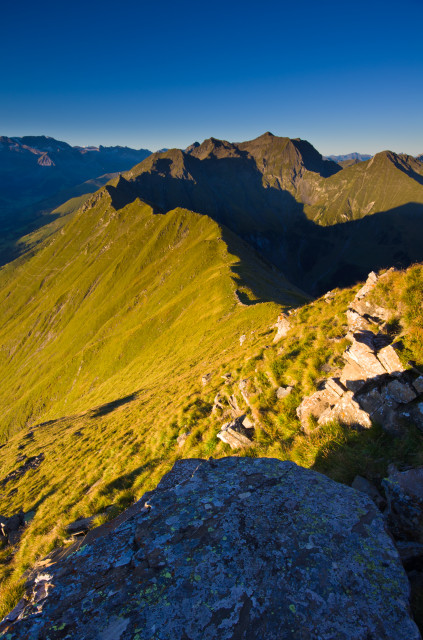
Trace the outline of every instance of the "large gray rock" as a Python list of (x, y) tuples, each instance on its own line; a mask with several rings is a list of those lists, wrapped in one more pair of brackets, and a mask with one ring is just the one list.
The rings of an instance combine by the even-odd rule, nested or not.
[(83, 545), (73, 547), (64, 558), (33, 576), (25, 597), (0, 627), (9, 640), (73, 639), (96, 640), (167, 640), (289, 640), (417, 640), (421, 637), (408, 611), (409, 584), (392, 541), (385, 531), (382, 517), (368, 497), (312, 471), (298, 467), (293, 463), (270, 459), (228, 458), (216, 461), (182, 460), (161, 482), (156, 490), (146, 495), (113, 523), (89, 533)]

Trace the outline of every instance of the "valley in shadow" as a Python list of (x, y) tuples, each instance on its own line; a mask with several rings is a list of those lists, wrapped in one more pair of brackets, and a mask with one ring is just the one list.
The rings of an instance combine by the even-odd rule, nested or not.
[[(171, 158), (160, 158), (155, 171), (142, 173), (130, 182), (121, 176), (116, 187), (107, 186), (114, 207), (119, 209), (139, 198), (152, 206), (156, 212), (164, 213), (179, 206), (209, 216), (236, 235), (222, 231), (230, 251), (239, 237), (268, 265), (273, 265), (293, 284), (311, 296), (318, 296), (333, 288), (350, 286), (365, 278), (370, 271), (393, 266), (402, 268), (423, 260), (423, 204), (414, 202), (359, 219), (328, 226), (322, 226), (308, 219), (301, 204), (287, 190), (263, 184), (262, 175), (252, 158), (197, 159), (185, 156), (183, 171), (178, 164), (178, 175), (171, 175), (176, 172)], [(255, 290), (256, 299), (263, 299), (262, 291)], [(241, 276), (247, 270), (242, 265), (238, 267)]]

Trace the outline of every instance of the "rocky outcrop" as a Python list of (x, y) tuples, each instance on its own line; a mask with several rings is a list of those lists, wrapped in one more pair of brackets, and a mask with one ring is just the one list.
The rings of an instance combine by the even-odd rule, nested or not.
[(400, 472), (394, 465), (390, 465), (388, 471), (389, 476), (382, 481), (388, 505), (387, 516), (390, 530), (397, 539), (416, 540), (423, 543), (423, 468), (415, 468)]
[(286, 336), (290, 328), (290, 323), (288, 317), (285, 313), (281, 313), (278, 317), (276, 324), (273, 326), (278, 330), (272, 342), (277, 342), (281, 339)]
[(29, 578), (25, 596), (0, 626), (9, 640), (82, 638), (86, 640), (148, 640), (154, 637), (197, 640), (308, 638), (321, 640), (371, 638), (375, 640), (417, 640), (421, 637), (408, 612), (409, 585), (393, 542), (385, 531), (382, 517), (367, 496), (295, 464), (272, 459), (228, 458), (215, 461), (181, 460), (156, 488), (114, 521), (90, 532), (84, 541), (47, 559)]
[(423, 583), (423, 468), (421, 467), (399, 471), (394, 464), (389, 464), (388, 469), (388, 476), (381, 481), (381, 489), (384, 494), (384, 498), (374, 484), (365, 478), (357, 476), (352, 483), (352, 487), (367, 494), (383, 513), (388, 530), (392, 536), (410, 583), (412, 602), (421, 602), (421, 591)]
[[(386, 321), (390, 318), (387, 310), (373, 303), (368, 297), (379, 278), (372, 272), (364, 285), (356, 295), (347, 312), (348, 332), (347, 336), (352, 343), (343, 356), (346, 363), (338, 376), (326, 380), (317, 392), (303, 400), (297, 411), (303, 430), (308, 433), (316, 425), (323, 425), (333, 420), (337, 420), (353, 427), (369, 428), (374, 421), (380, 423), (387, 432), (398, 436), (404, 429), (407, 421), (414, 421), (416, 425), (423, 429), (423, 414), (418, 403), (418, 397), (423, 391), (423, 381), (412, 371), (406, 371), (401, 362), (397, 353), (398, 345), (392, 344), (392, 337), (385, 331)], [(310, 420), (311, 416), (315, 421), (315, 425)]]
[(230, 422), (223, 424), (217, 436), (222, 441), (230, 445), (231, 449), (237, 449), (249, 447), (253, 444), (254, 423), (245, 415), (241, 415)]

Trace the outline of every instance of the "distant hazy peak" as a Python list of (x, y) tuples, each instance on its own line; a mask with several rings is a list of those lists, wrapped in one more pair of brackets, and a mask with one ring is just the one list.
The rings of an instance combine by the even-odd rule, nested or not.
[(364, 161), (371, 159), (372, 156), (368, 154), (363, 154), (356, 152), (351, 153), (342, 155), (330, 155), (325, 157), (325, 158), (338, 162), (349, 160)]
[(63, 141), (57, 140), (51, 137), (42, 135), (43, 136), (30, 136), (16, 137), (0, 136), (0, 147), (7, 148), (12, 151), (28, 151), (34, 153), (59, 153), (66, 152), (72, 154), (77, 153), (83, 155), (92, 152), (112, 154), (143, 154), (146, 156), (152, 153), (149, 149), (135, 149), (125, 146), (107, 146), (99, 145), (98, 147), (93, 145), (85, 146), (72, 146)]
[(51, 137), (42, 135), (44, 136), (31, 136), (17, 137), (13, 139), (21, 144), (21, 145), (34, 148), (38, 150), (46, 152), (51, 151), (71, 150), (73, 148), (69, 144), (63, 141), (59, 141)]

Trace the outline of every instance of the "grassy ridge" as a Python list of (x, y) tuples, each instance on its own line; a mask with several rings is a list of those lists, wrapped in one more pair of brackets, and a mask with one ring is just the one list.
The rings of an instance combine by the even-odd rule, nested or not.
[[(377, 426), (363, 432), (347, 429), (334, 422), (308, 436), (301, 432), (295, 410), (304, 395), (313, 392), (321, 380), (334, 373), (342, 363), (341, 355), (346, 346), (346, 310), (357, 289), (337, 290), (329, 303), (323, 298), (303, 306), (290, 316), (291, 330), (280, 343), (272, 343), (274, 332), (269, 326), (277, 306), (266, 304), (241, 306), (235, 302), (229, 281), (227, 303), (222, 303), (221, 321), (209, 311), (211, 343), (206, 333), (196, 345), (194, 355), (186, 338), (178, 356), (186, 358), (187, 366), (166, 368), (166, 376), (155, 377), (146, 370), (146, 379), (141, 389), (124, 397), (115, 393), (115, 401), (66, 417), (35, 427), (32, 440), (21, 432), (12, 436), (0, 451), (0, 460), (3, 476), (19, 466), (18, 459), (23, 453), (29, 457), (43, 453), (46, 458), (40, 467), (2, 488), (2, 507), (8, 515), (22, 507), (33, 518), (25, 531), (19, 550), (5, 549), (0, 554), (0, 574), (3, 580), (3, 613), (19, 595), (19, 579), (23, 571), (55, 546), (64, 543), (66, 524), (77, 518), (98, 514), (98, 524), (104, 520), (103, 512), (109, 504), (115, 505), (107, 517), (112, 517), (157, 483), (179, 457), (220, 457), (233, 452), (215, 436), (228, 416), (227, 409), (211, 413), (214, 397), (219, 393), (226, 408), (229, 395), (235, 395), (240, 406), (253, 415), (257, 425), (255, 445), (244, 454), (290, 459), (304, 466), (319, 470), (342, 482), (350, 483), (357, 472), (378, 483), (385, 474), (388, 463), (419, 465), (423, 463), (422, 435), (413, 428), (403, 440), (394, 439)], [(422, 267), (417, 266), (407, 271), (392, 274), (392, 296), (387, 298), (384, 280), (373, 294), (390, 306), (398, 295), (402, 298), (401, 308), (393, 308), (393, 321), (405, 339), (423, 329), (422, 318), (413, 312), (423, 302)], [(238, 380), (248, 380), (250, 407), (243, 401), (238, 386)], [(294, 385), (294, 392), (278, 401), (276, 387), (287, 384)], [(417, 362), (421, 361), (415, 342), (410, 341), (406, 347)], [(176, 443), (178, 435), (187, 431), (191, 432), (182, 449)], [(215, 273), (205, 270), (208, 280), (219, 282), (226, 277)], [(203, 388), (201, 374), (212, 373), (210, 382)], [(188, 212), (173, 212), (178, 225)], [(238, 341), (240, 329), (247, 336), (243, 346)], [(157, 354), (157, 368), (161, 372), (163, 354)], [(228, 372), (232, 377), (228, 384), (221, 377)], [(176, 332), (173, 337), (174, 348), (178, 349)], [(211, 243), (210, 230), (207, 226), (207, 238)], [(199, 295), (193, 308), (202, 302)], [(202, 321), (199, 311), (196, 316), (200, 325)]]
[(391, 210), (412, 203), (417, 211), (421, 211), (423, 203), (423, 183), (422, 179), (423, 165), (409, 156), (400, 156), (387, 151), (378, 154), (371, 159), (345, 168), (340, 172), (320, 182), (316, 188), (312, 205), (305, 205), (305, 213), (312, 219), (320, 224), (329, 225), (362, 218), (367, 215)]
[[(3, 513), (10, 514), (21, 508), (33, 517), (15, 557), (12, 549), (4, 549), (0, 558), (0, 575), (7, 585), (2, 594), (4, 612), (16, 596), (15, 584), (22, 571), (55, 545), (63, 542), (65, 524), (81, 515), (101, 512), (109, 504), (115, 504), (113, 514), (131, 502), (147, 486), (153, 486), (178, 455), (174, 445), (180, 428), (174, 417), (197, 391), (202, 374), (227, 365), (247, 350), (252, 353), (265, 343), (268, 328), (284, 305), (296, 306), (306, 299), (280, 275), (253, 256), (241, 241), (208, 218), (179, 208), (164, 215), (154, 215), (151, 208), (138, 200), (118, 211), (113, 207), (106, 191), (93, 199), (91, 208), (83, 208), (65, 218), (65, 224), (38, 246), (35, 251), (0, 270), (0, 296), (3, 322), (0, 332), (0, 365), (3, 373), (1, 426), (5, 446), (0, 449), (2, 478), (22, 464), (22, 456), (45, 455), (41, 467), (0, 488)], [(240, 344), (240, 335), (248, 334), (248, 346)], [(34, 426), (34, 438), (24, 438), (30, 428)], [(197, 407), (195, 415), (203, 415), (205, 407)], [(215, 445), (213, 432), (209, 437), (210, 447)]]
[[(244, 327), (252, 326), (263, 313), (267, 322), (276, 311), (276, 305), (258, 309), (240, 306), (235, 296), (236, 280), (245, 278), (240, 285), (249, 290), (248, 274), (238, 275), (235, 270), (240, 258), (229, 253), (219, 226), (208, 218), (179, 209), (164, 215), (154, 215), (150, 207), (137, 201), (118, 211), (112, 207), (107, 193), (103, 192), (96, 205), (87, 211), (82, 209), (29, 260), (6, 266), (0, 273), (0, 303), (2, 311), (0, 366), (5, 373), (0, 398), (5, 409), (1, 421), (3, 436), (24, 426), (73, 413), (129, 394), (168, 378), (168, 372), (181, 364), (188, 368), (214, 351), (220, 341), (225, 344), (235, 341)], [(257, 267), (250, 271), (266, 272), (267, 282), (262, 282), (262, 289), (279, 287), (279, 299), (294, 304), (303, 299), (288, 283), (252, 258)]]
[[(66, 538), (65, 525), (80, 517), (97, 515), (97, 523), (103, 522), (106, 506), (113, 505), (107, 516), (111, 518), (155, 485), (179, 457), (221, 457), (232, 451), (215, 436), (228, 416), (228, 397), (234, 394), (240, 406), (253, 416), (257, 426), (255, 444), (245, 454), (290, 459), (304, 466), (313, 467), (342, 482), (350, 482), (357, 472), (377, 482), (386, 473), (387, 463), (423, 464), (421, 434), (411, 428), (407, 437), (396, 441), (377, 426), (360, 434), (333, 423), (308, 436), (302, 433), (295, 411), (303, 396), (314, 391), (321, 380), (337, 371), (347, 342), (345, 312), (358, 287), (335, 291), (331, 302), (322, 298), (310, 304), (277, 273), (256, 258), (244, 243), (207, 217), (180, 208), (160, 216), (138, 199), (120, 210), (113, 207), (106, 189), (92, 198), (91, 206), (69, 214), (62, 227), (42, 242), (34, 253), (0, 270), (0, 299), (3, 321), (0, 331), (2, 382), (0, 392), (4, 446), (0, 450), (1, 480), (22, 464), (22, 456), (45, 455), (40, 467), (0, 487), (3, 514), (10, 515), (22, 508), (30, 520), (19, 547), (0, 550), (1, 613), (8, 611), (19, 596), (21, 573)], [(392, 274), (388, 290), (377, 288), (374, 295), (392, 309), (392, 321), (404, 336), (408, 357), (423, 365), (418, 344), (423, 329), (421, 312), (423, 284), (422, 267)], [(274, 345), (272, 326), (283, 304), (300, 308), (290, 316), (291, 328), (286, 338)], [(283, 400), (276, 398), (278, 385), (294, 385), (294, 391)], [(250, 397), (248, 407), (240, 394), (238, 382), (246, 379)], [(215, 394), (219, 393), (225, 409), (211, 412)], [(190, 431), (184, 447), (177, 446), (177, 435)], [(211, 372), (210, 382), (203, 388), (200, 377)], [(221, 375), (231, 373), (231, 380), (226, 384)], [(26, 437), (31, 427), (34, 437)]]

